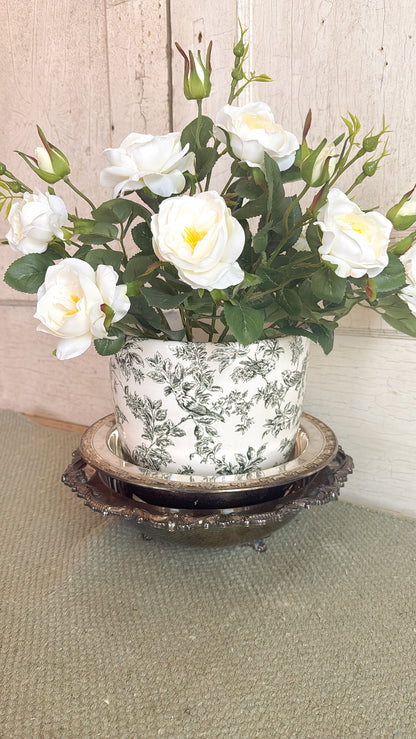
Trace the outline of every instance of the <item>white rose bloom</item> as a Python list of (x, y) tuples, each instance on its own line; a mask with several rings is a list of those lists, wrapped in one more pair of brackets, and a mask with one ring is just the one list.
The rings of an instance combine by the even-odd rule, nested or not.
[(329, 191), (326, 205), (320, 211), (316, 223), (321, 229), (323, 233), (322, 246), (318, 249), (324, 261), (336, 265), (335, 273), (343, 278), (352, 277), (359, 278), (366, 274), (372, 278), (381, 273), (388, 263), (388, 256), (387, 251), (392, 225), (390, 221), (383, 215), (374, 211), (365, 213), (342, 192), (338, 188), (333, 188)]
[(398, 293), (399, 297), (406, 302), (412, 313), (416, 316), (416, 245), (413, 245), (408, 251), (403, 254), (400, 258), (405, 268), (406, 278), (408, 285)]
[(411, 199), (409, 200), (408, 200), (403, 204), (399, 210), (396, 215), (399, 216), (403, 217), (408, 216), (416, 216), (416, 200), (412, 199)]
[(185, 195), (166, 200), (161, 204), (159, 212), (152, 217), (151, 224), (154, 250), (159, 259), (174, 264), (181, 279), (193, 288), (203, 288), (208, 290), (221, 289), (237, 284), (243, 280), (245, 274), (236, 261), (243, 249), (245, 240), (244, 230), (239, 222), (231, 214), (223, 198), (213, 190), (191, 196)]
[(43, 171), (54, 175), (54, 170), (50, 156), (47, 150), (43, 147), (35, 147), (35, 156), (37, 160), (38, 167)]
[(59, 197), (48, 193), (43, 194), (38, 191), (31, 193), (26, 193), (12, 204), (8, 217), (10, 228), (6, 236), (9, 244), (14, 251), (19, 251), (25, 255), (32, 253), (41, 253), (46, 251), (49, 242), (55, 236), (63, 238), (61, 227), (69, 217), (63, 200)]
[(326, 161), (329, 158), (327, 174), (328, 172), (328, 179), (330, 179), (335, 171), (336, 163), (336, 149), (334, 145), (330, 143), (326, 143), (323, 147), (316, 159), (314, 164), (310, 181), (313, 183), (319, 181), (323, 174)]
[(60, 337), (56, 351), (57, 359), (67, 359), (78, 356), (88, 349), (93, 339), (106, 337), (105, 316), (101, 306), (106, 303), (114, 312), (113, 322), (120, 320), (129, 310), (130, 302), (126, 295), (126, 285), (117, 285), (118, 276), (112, 266), (99, 265), (96, 272), (89, 264), (76, 258), (67, 258), (55, 265), (49, 267), (45, 276), (45, 281), (38, 291), (38, 301), (35, 316), (41, 323), (38, 330)]
[(299, 147), (299, 143), (295, 135), (284, 130), (282, 126), (275, 122), (273, 113), (268, 105), (262, 102), (247, 104), (241, 107), (226, 105), (218, 112), (214, 129), (214, 135), (225, 144), (227, 140), (224, 131), (228, 133), (232, 150), (236, 157), (253, 167), (259, 167), (264, 169), (264, 152), (276, 161), (281, 171), (290, 168), (295, 159), (295, 153)]
[(126, 191), (137, 190), (147, 187), (155, 194), (165, 197), (179, 193), (184, 189), (186, 182), (183, 173), (193, 166), (194, 156), (192, 152), (188, 153), (189, 144), (182, 148), (180, 140), (181, 133), (176, 132), (161, 136), (154, 136), (146, 134), (131, 133), (124, 139), (119, 148), (111, 148), (104, 150), (110, 166), (102, 170), (100, 179), (101, 185), (113, 188), (113, 196), (123, 195)]

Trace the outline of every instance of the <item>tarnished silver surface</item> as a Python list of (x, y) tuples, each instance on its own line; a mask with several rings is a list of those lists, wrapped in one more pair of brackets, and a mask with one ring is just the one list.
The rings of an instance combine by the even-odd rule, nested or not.
[(106, 416), (89, 427), (82, 437), (80, 444), (80, 452), (84, 460), (95, 469), (108, 478), (114, 479), (151, 489), (186, 492), (211, 491), (211, 493), (255, 489), (262, 489), (285, 485), (302, 477), (312, 475), (327, 465), (337, 452), (338, 444), (334, 432), (323, 422), (308, 414), (304, 413), (301, 418), (294, 457), (284, 464), (265, 470), (260, 470), (245, 474), (204, 476), (167, 473), (140, 468), (123, 458), (113, 415)]
[(262, 504), (213, 510), (171, 508), (152, 505), (141, 500), (125, 497), (115, 492), (104, 484), (94, 469), (83, 459), (79, 449), (74, 453), (72, 463), (67, 467), (62, 479), (91, 509), (105, 515), (113, 515), (136, 521), (145, 537), (159, 536), (180, 543), (202, 546), (217, 546), (250, 543), (259, 551), (264, 551), (265, 547), (263, 540), (301, 510), (337, 499), (340, 489), (353, 469), (352, 459), (339, 446), (336, 454), (327, 466), (312, 475), (301, 478), (287, 485), (284, 491), (279, 486), (277, 497)]

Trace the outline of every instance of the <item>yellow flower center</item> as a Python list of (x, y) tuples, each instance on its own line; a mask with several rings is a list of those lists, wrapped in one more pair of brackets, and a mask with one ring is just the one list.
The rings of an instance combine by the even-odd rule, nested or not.
[(184, 240), (190, 247), (193, 252), (199, 242), (203, 239), (207, 232), (208, 231), (198, 231), (195, 229), (188, 227), (186, 227), (183, 232), (183, 236)]
[(70, 298), (74, 304), (74, 310), (70, 310), (65, 313), (65, 316), (68, 316), (76, 314), (78, 311), (77, 304), (79, 300), (79, 297), (76, 295), (70, 295)]
[(354, 232), (359, 233), (365, 237), (367, 241), (370, 241), (374, 231), (374, 227), (372, 228), (363, 215), (350, 213), (352, 214), (347, 215), (340, 219), (340, 226), (344, 225), (348, 228), (351, 228)]
[(267, 132), (271, 133), (276, 130), (276, 124), (272, 122), (269, 118), (250, 114), (244, 114), (244, 112), (241, 116), (242, 121), (250, 130), (263, 129)]

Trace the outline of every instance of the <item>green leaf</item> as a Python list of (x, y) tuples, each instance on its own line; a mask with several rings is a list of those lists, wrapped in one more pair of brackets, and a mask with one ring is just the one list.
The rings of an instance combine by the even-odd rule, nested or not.
[(388, 266), (378, 275), (372, 279), (376, 289), (377, 295), (396, 293), (406, 285), (406, 278), (404, 266), (398, 256), (390, 251)]
[(204, 179), (212, 170), (215, 164), (219, 157), (217, 150), (211, 147), (197, 149), (196, 154), (196, 160), (195, 167), (197, 175), (197, 180), (200, 181)]
[(241, 178), (236, 181), (229, 187), (230, 191), (234, 191), (242, 198), (250, 200), (253, 200), (260, 197), (263, 193), (262, 189), (255, 183), (253, 179)]
[(231, 332), (239, 343), (246, 345), (254, 342), (259, 339), (263, 331), (264, 319), (264, 312), (241, 304), (233, 305), (226, 303), (223, 310), (226, 322)]
[(272, 221), (270, 221), (258, 231), (253, 238), (253, 248), (256, 253), (259, 253), (266, 250), (268, 243), (268, 238), (269, 234), (273, 227)]
[(282, 183), (285, 184), (285, 183), (298, 181), (302, 179), (299, 167), (293, 165), (287, 170), (281, 172)]
[(384, 298), (378, 301), (378, 305), (383, 311), (382, 318), (390, 325), (401, 332), (416, 338), (416, 318), (410, 310), (407, 304), (397, 295), (392, 295), (392, 296)]
[(91, 251), (92, 247), (90, 244), (82, 244), (84, 245), (80, 246), (73, 256), (78, 259), (85, 260), (86, 255)]
[(319, 316), (322, 312), (322, 310), (318, 304), (318, 302), (312, 290), (310, 278), (307, 278), (300, 284), (299, 289), (299, 296), (302, 301), (304, 308), (308, 310), (311, 316)]
[(233, 298), (240, 290), (252, 287), (261, 284), (262, 280), (257, 274), (253, 274), (245, 271), (243, 280), (240, 284), (235, 285), (232, 291)]
[(93, 218), (97, 221), (120, 224), (125, 222), (129, 218), (141, 217), (145, 220), (150, 220), (151, 214), (148, 210), (138, 203), (135, 202), (128, 199), (116, 198), (105, 202), (92, 211)]
[(140, 250), (142, 254), (150, 255), (154, 255), (153, 242), (153, 238), (151, 230), (149, 226), (146, 222), (141, 222), (132, 229), (131, 232), (133, 240)]
[(392, 253), (399, 257), (407, 251), (412, 245), (416, 238), (416, 231), (397, 242), (389, 248), (389, 253)]
[(237, 218), (238, 220), (247, 219), (263, 215), (266, 209), (267, 203), (267, 196), (264, 192), (262, 195), (254, 200), (252, 200), (247, 203), (240, 208), (233, 212), (233, 216)]
[(284, 186), (283, 188), (281, 173), (278, 164), (265, 152), (264, 160), (265, 176), (268, 187), (267, 210), (273, 223), (277, 223), (282, 218), (281, 206), (281, 202), (285, 197)]
[(115, 326), (111, 326), (108, 331), (108, 338), (98, 339), (94, 339), (94, 345), (98, 354), (102, 356), (108, 356), (116, 353), (121, 350), (125, 340), (125, 334)]
[(29, 254), (22, 257), (11, 264), (4, 275), (4, 280), (8, 286), (15, 290), (31, 294), (36, 293), (45, 280), (45, 274), (49, 266), (53, 265), (55, 259), (47, 252), (39, 254)]
[(307, 228), (305, 236), (309, 246), (312, 251), (317, 252), (322, 245), (321, 232), (319, 227), (313, 223), (310, 223)]
[(85, 255), (85, 260), (95, 271), (100, 264), (112, 266), (117, 271), (119, 271), (123, 256), (121, 252), (104, 249), (92, 249)]
[(175, 294), (171, 294), (158, 290), (153, 287), (142, 287), (141, 293), (145, 298), (149, 306), (159, 308), (163, 310), (167, 310), (176, 308), (183, 303), (186, 298), (191, 292), (191, 291), (185, 293)]
[(310, 324), (311, 335), (310, 338), (321, 346), (325, 354), (329, 354), (333, 348), (334, 338), (334, 332), (338, 324), (334, 321), (328, 321), (317, 324)]
[(276, 294), (276, 300), (279, 305), (284, 309), (289, 316), (294, 317), (299, 317), (302, 313), (302, 302), (297, 291), (293, 289), (288, 288), (284, 288)]
[(95, 244), (99, 245), (115, 239), (118, 237), (118, 230), (116, 226), (106, 222), (95, 222), (94, 226), (91, 231), (80, 235), (79, 239), (82, 243)]
[[(150, 307), (145, 299), (142, 295), (130, 297), (130, 309), (129, 314), (133, 315), (134, 321), (137, 319), (141, 325), (148, 326), (157, 330), (160, 330), (162, 325), (160, 316), (155, 309)], [(126, 316), (124, 320), (129, 316)]]
[(195, 119), (188, 124), (183, 130), (181, 136), (181, 145), (184, 147), (188, 142), (190, 150), (194, 151), (194, 152), (201, 148), (206, 146), (212, 135), (213, 125), (214, 125), (212, 119), (203, 115), (201, 118), (201, 124), (199, 134), (199, 145), (197, 142), (197, 136), (198, 118)]
[(314, 272), (311, 277), (311, 288), (317, 300), (322, 300), (326, 302), (338, 304), (342, 302), (345, 295), (347, 282), (344, 278), (337, 276), (333, 270), (325, 265)]
[(93, 229), (96, 221), (92, 219), (69, 217), (73, 224), (74, 232), (77, 234), (86, 234), (90, 233)]
[(149, 328), (158, 333), (163, 333), (173, 340), (181, 341), (185, 334), (185, 329), (173, 330), (167, 327), (161, 316), (155, 309), (150, 307), (142, 295), (131, 298), (130, 313), (122, 320), (127, 322), (130, 315), (133, 316), (132, 324), (135, 325), (137, 320), (144, 329)]
[(144, 274), (149, 267), (155, 262), (155, 256), (154, 253), (152, 255), (138, 254), (133, 256), (127, 263), (123, 276), (124, 283), (132, 282), (144, 276)]

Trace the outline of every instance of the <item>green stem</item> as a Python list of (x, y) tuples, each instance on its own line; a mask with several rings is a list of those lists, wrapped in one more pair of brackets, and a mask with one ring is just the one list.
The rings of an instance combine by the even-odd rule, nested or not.
[(187, 340), (191, 342), (193, 340), (192, 331), (192, 327), (188, 320), (188, 318), (185, 310), (183, 306), (181, 305), (180, 304), (179, 309), (180, 313), (183, 326), (184, 326)]
[(201, 148), (200, 139), (200, 134), (202, 123), (202, 100), (198, 98), (197, 102), (198, 112), (197, 122), (196, 133), (196, 143), (198, 148)]
[(221, 196), (224, 196), (229, 186), (234, 178), (234, 175), (231, 175), (221, 192)]
[(89, 204), (92, 210), (96, 209), (95, 208), (95, 207), (91, 200), (84, 194), (70, 181), (68, 176), (67, 176), (63, 178), (64, 182), (77, 194)]
[(164, 326), (169, 330), (170, 330), (170, 326), (166, 317), (161, 308), (156, 308), (157, 312), (159, 315), (161, 319)]
[(4, 176), (8, 177), (10, 179), (15, 182), (21, 187), (22, 191), (23, 192), (27, 192), (31, 193), (34, 192), (21, 181), (12, 173), (7, 170), (4, 172)]
[(288, 224), (289, 216), (293, 209), (297, 205), (307, 192), (310, 187), (307, 183), (301, 192), (301, 193), (294, 198), (289, 206), (286, 210), (283, 218), (283, 222), (284, 232), (287, 233), (288, 231)]
[(121, 231), (119, 240), (120, 246), (121, 246), (125, 262), (127, 263), (128, 259), (126, 249), (125, 250), (123, 235), (124, 237), (123, 230), (122, 228)]
[(217, 308), (216, 303), (213, 303), (213, 305), (211, 317), (211, 332), (209, 335), (208, 341), (211, 342), (213, 341), (213, 337), (215, 333), (215, 329), (217, 314)]

